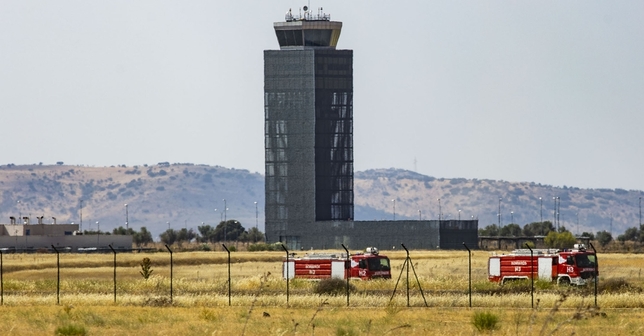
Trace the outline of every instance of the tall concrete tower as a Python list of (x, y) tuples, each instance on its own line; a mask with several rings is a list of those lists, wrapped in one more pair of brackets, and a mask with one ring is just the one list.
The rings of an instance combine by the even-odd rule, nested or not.
[(265, 154), (265, 198), (266, 236), (269, 243), (280, 241), (293, 249), (311, 244), (302, 237), (315, 237), (316, 222), (352, 221), (354, 212), (353, 175), (353, 50), (336, 50), (343, 23), (333, 21), (319, 9), (317, 15), (305, 7), (297, 16), (289, 10), (283, 22), (273, 23), (280, 50), (264, 50)]

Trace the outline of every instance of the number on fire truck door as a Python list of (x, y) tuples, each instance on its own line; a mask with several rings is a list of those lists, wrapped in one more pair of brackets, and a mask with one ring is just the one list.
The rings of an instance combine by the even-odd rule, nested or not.
[(567, 273), (573, 273), (574, 271), (574, 267), (570, 266), (568, 266), (567, 269)]

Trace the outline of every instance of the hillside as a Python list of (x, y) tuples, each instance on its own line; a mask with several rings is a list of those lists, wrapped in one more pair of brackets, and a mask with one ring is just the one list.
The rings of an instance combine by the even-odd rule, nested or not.
[[(59, 223), (80, 221), (80, 200), (83, 200), (83, 229), (96, 229), (97, 220), (102, 231), (125, 225), (125, 209), (124, 204), (128, 204), (128, 217), (130, 226), (135, 229), (145, 226), (156, 235), (170, 227), (177, 229), (185, 227), (196, 229), (201, 223), (216, 224), (223, 218), (224, 198), (228, 209), (224, 215), (229, 219), (237, 219), (248, 229), (256, 223), (255, 202), (258, 202), (258, 227), (263, 231), (264, 180), (262, 175), (244, 170), (204, 165), (163, 163), (158, 165), (98, 167), (55, 165), (0, 166), (0, 223), (9, 223), (9, 216), (30, 216), (33, 223), (37, 216), (45, 216), (45, 223), (52, 223), (51, 216), (56, 217)], [(398, 169), (379, 169), (355, 173), (355, 216), (356, 220), (392, 219), (395, 198), (396, 219), (438, 219), (439, 199), (444, 219), (458, 219), (459, 211), (462, 219), (478, 218), (481, 227), (498, 222), (499, 196), (501, 200), (502, 224), (508, 224), (512, 221), (521, 225), (540, 220), (541, 208), (544, 220), (553, 220), (553, 195), (560, 198), (560, 222), (574, 232), (587, 231), (610, 230), (611, 220), (614, 236), (639, 223), (639, 197), (644, 196), (642, 191), (629, 191), (621, 189), (582, 189), (571, 187), (556, 187), (530, 182), (513, 183), (504, 181), (454, 178), (436, 178)], [(543, 208), (538, 198), (543, 198)], [(577, 213), (580, 221), (577, 229)]]

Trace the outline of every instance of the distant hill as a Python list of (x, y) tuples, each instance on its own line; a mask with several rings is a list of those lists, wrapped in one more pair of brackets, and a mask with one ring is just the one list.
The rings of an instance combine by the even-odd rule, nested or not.
[[(258, 221), (260, 230), (264, 231), (264, 175), (243, 170), (206, 165), (161, 163), (157, 165), (98, 167), (58, 165), (0, 165), (0, 223), (9, 223), (9, 216), (30, 216), (33, 223), (37, 216), (45, 216), (45, 223), (52, 223), (51, 216), (56, 217), (59, 223), (80, 222), (80, 200), (83, 200), (83, 229), (96, 229), (97, 220), (102, 231), (125, 225), (125, 209), (124, 204), (128, 204), (129, 225), (135, 229), (145, 226), (156, 236), (170, 226), (175, 229), (186, 227), (195, 229), (203, 222), (214, 226), (223, 218), (224, 198), (228, 209), (225, 214), (228, 219), (238, 219), (246, 229), (256, 225), (255, 202), (258, 202)], [(396, 219), (438, 219), (439, 199), (444, 219), (458, 219), (459, 211), (462, 219), (478, 218), (480, 227), (498, 222), (499, 196), (501, 200), (502, 224), (509, 224), (511, 220), (520, 225), (540, 220), (541, 203), (539, 197), (543, 199), (543, 219), (552, 221), (554, 208), (553, 195), (561, 199), (560, 223), (577, 233), (577, 214), (579, 214), (579, 231), (610, 230), (611, 216), (614, 237), (639, 223), (639, 197), (644, 196), (644, 192), (619, 189), (582, 189), (571, 187), (556, 187), (534, 183), (455, 178), (436, 178), (398, 169), (377, 169), (355, 173), (355, 220), (392, 219), (395, 198)]]

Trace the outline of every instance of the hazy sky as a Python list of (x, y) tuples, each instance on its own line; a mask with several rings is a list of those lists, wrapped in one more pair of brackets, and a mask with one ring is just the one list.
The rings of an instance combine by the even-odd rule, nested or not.
[[(532, 182), (588, 188), (644, 189), (644, 1), (439, 1), (330, 0), (310, 2), (312, 8), (321, 7), (344, 25), (338, 48), (354, 50), (354, 135), (355, 169), (402, 168), (437, 177), (457, 177)], [(56, 163), (100, 166), (154, 164), (161, 161), (199, 163), (246, 169), (263, 173), (263, 50), (279, 48), (271, 25), (291, 7), (295, 12), (309, 0), (151, 1), (17, 1), (0, 0), (0, 124), (3, 136), (0, 145), (0, 164)]]

